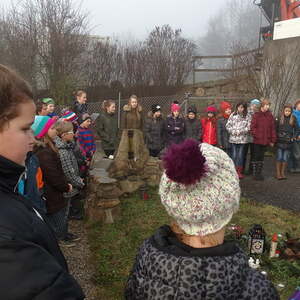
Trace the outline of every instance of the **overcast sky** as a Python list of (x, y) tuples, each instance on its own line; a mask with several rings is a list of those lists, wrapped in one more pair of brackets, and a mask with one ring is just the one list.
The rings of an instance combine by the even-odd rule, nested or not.
[(94, 34), (105, 36), (125, 36), (130, 33), (135, 37), (140, 39), (145, 37), (155, 26), (160, 25), (169, 24), (174, 28), (181, 28), (185, 36), (197, 39), (205, 33), (205, 27), (210, 16), (216, 14), (216, 11), (228, 0), (82, 0), (83, 8), (90, 12), (91, 18), (91, 22), (94, 27)]

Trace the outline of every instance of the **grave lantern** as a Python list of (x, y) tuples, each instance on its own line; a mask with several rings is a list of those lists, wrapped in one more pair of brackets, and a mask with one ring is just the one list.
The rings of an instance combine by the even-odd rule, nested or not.
[(260, 224), (256, 224), (250, 229), (248, 237), (248, 250), (249, 248), (250, 255), (257, 254), (261, 254), (264, 252), (265, 248), (265, 232)]

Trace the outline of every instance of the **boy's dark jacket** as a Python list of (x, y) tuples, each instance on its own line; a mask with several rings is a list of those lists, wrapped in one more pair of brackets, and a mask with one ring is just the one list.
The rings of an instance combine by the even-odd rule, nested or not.
[(133, 269), (128, 280), (125, 292), (125, 299), (130, 300), (156, 300), (161, 299), (200, 300), (244, 300), (248, 299), (265, 300), (280, 300), (277, 292), (271, 282), (266, 279), (266, 277), (259, 272), (250, 268), (248, 264), (248, 259), (241, 249), (231, 242), (226, 242), (222, 245), (210, 248), (197, 249), (181, 243), (176, 236), (171, 230), (169, 226), (162, 226), (151, 238), (146, 240), (142, 245), (137, 256)]
[[(26, 199), (22, 196), (15, 192), (18, 181), (25, 168), (0, 156), (0, 268), (1, 272), (0, 281), (0, 291), (1, 299), (10, 300), (43, 300), (62, 299), (75, 300), (84, 299), (84, 295), (80, 287), (74, 278), (69, 274), (67, 265), (64, 257), (58, 246), (55, 236), (50, 228), (36, 213)], [(43, 214), (40, 215), (45, 219)]]

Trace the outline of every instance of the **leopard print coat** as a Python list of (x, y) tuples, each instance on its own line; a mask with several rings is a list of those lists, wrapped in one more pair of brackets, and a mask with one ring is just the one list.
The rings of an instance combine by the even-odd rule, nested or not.
[(176, 237), (169, 227), (166, 225), (158, 229), (155, 235), (145, 241), (142, 245), (137, 256), (133, 269), (128, 280), (125, 292), (125, 299), (130, 300), (145, 300), (149, 299), (154, 300), (193, 300), (198, 299), (221, 300), (250, 300), (254, 299), (259, 300), (280, 300), (277, 292), (270, 281), (263, 275), (259, 272), (252, 269), (248, 266), (248, 259), (241, 249), (233, 243), (227, 242), (220, 246), (203, 249), (196, 249), (181, 243)]

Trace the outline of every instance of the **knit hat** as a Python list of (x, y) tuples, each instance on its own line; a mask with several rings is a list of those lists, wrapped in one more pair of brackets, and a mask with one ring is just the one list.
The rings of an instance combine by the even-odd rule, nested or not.
[(78, 119), (78, 124), (80, 125), (84, 122), (89, 119), (92, 120), (91, 116), (89, 114), (85, 113), (80, 117)]
[(43, 138), (48, 131), (51, 126), (55, 123), (56, 123), (57, 119), (55, 118), (51, 118), (47, 116), (35, 116), (35, 118), (34, 122), (31, 127), (34, 133), (34, 136), (37, 138)]
[(189, 114), (190, 113), (194, 113), (196, 116), (197, 112), (197, 108), (193, 105), (192, 105), (188, 108), (187, 113)]
[(176, 220), (177, 225), (188, 234), (203, 236), (217, 232), (230, 222), (232, 216), (239, 208), (240, 191), (239, 180), (233, 162), (225, 152), (218, 148), (206, 143), (198, 144), (198, 142), (192, 139), (188, 139), (180, 144), (174, 144), (168, 149), (163, 159), (165, 171), (161, 179), (159, 190), (161, 201), (169, 215)]
[(72, 122), (77, 120), (78, 118), (76, 114), (73, 112), (68, 110), (63, 113), (61, 118), (62, 120)]
[(229, 102), (223, 101), (220, 103), (220, 111), (225, 112), (229, 107), (231, 110), (231, 104)]
[(250, 102), (250, 104), (255, 105), (260, 105), (261, 103), (261, 101), (257, 99), (252, 99)]
[(208, 113), (212, 113), (216, 114), (217, 113), (217, 109), (213, 106), (209, 106), (206, 108), (206, 112)]
[(171, 105), (171, 111), (172, 113), (176, 111), (178, 111), (179, 112), (181, 108), (180, 107), (179, 103), (176, 101), (174, 101)]
[(151, 109), (153, 114), (158, 111), (161, 111), (161, 106), (157, 104), (155, 104), (151, 106)]
[(49, 104), (55, 104), (55, 101), (51, 98), (45, 98), (41, 99), (41, 102), (48, 105)]

